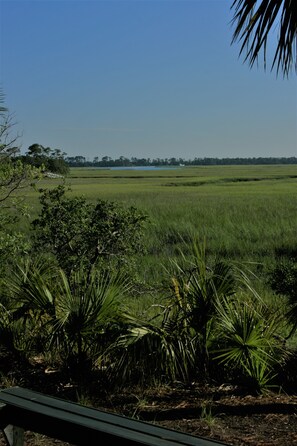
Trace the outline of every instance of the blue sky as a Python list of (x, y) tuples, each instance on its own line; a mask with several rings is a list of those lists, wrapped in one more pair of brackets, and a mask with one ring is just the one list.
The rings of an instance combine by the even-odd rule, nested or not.
[[(230, 157), (297, 156), (297, 78), (295, 73), (288, 79), (276, 76), (275, 72), (264, 71), (261, 58), (258, 66), (251, 69), (238, 58), (239, 44), (231, 45), (232, 36), (230, 0), (134, 0), (78, 1), (68, 0), (8, 1), (0, 0), (1, 28), (0, 83), (6, 97), (6, 104), (15, 115), (24, 153), (32, 143), (62, 149), (70, 156), (83, 155), (91, 159), (96, 156), (157, 157), (182, 157), (187, 159), (197, 157)], [(270, 39), (273, 47), (277, 32)]]

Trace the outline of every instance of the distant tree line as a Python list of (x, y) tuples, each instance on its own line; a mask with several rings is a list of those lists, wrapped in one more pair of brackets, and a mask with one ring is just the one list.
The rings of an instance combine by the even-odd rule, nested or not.
[(49, 147), (45, 147), (40, 144), (35, 143), (30, 146), (24, 156), (18, 154), (14, 157), (14, 161), (21, 161), (23, 165), (31, 166), (40, 169), (43, 173), (50, 172), (62, 175), (66, 175), (69, 171), (69, 167), (99, 167), (103, 168), (120, 167), (131, 167), (144, 166), (151, 167), (170, 166), (174, 167), (179, 166), (203, 166), (226, 165), (265, 165), (288, 164), (297, 164), (297, 157), (253, 157), (243, 158), (239, 157), (233, 158), (215, 158), (209, 157), (188, 159), (172, 157), (168, 158), (141, 158), (133, 157), (129, 158), (122, 156), (115, 158), (104, 156), (100, 159), (97, 155), (91, 161), (86, 157), (81, 155), (73, 156), (67, 156), (67, 154), (59, 149), (52, 149)]
[(69, 167), (119, 167), (154, 166), (183, 166), (228, 165), (258, 165), (260, 164), (264, 165), (283, 164), (297, 164), (297, 157), (261, 157), (243, 158), (239, 157), (233, 158), (213, 158), (209, 157), (201, 158), (196, 157), (192, 160), (186, 160), (183, 158), (177, 158), (173, 157), (169, 158), (141, 158), (133, 157), (129, 158), (122, 156), (114, 159), (108, 156), (103, 156), (100, 160), (98, 156), (94, 157), (92, 161), (89, 160), (85, 157), (80, 155), (78, 156), (66, 157), (65, 160)]

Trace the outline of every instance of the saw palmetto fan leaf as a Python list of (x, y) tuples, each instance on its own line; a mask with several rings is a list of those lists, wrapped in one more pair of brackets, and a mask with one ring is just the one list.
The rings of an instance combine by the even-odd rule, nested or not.
[(296, 0), (263, 0), (260, 2), (256, 0), (235, 0), (230, 8), (235, 10), (232, 22), (235, 27), (232, 43), (239, 40), (241, 44), (240, 54), (246, 51), (245, 61), (249, 62), (252, 67), (257, 60), (261, 50), (263, 50), (264, 60), (264, 67), (266, 67), (266, 61), (268, 37), (277, 29), (278, 33), (277, 42), (271, 69), (276, 68), (278, 74), (281, 71), (286, 77), (294, 66), (297, 73), (297, 7)]

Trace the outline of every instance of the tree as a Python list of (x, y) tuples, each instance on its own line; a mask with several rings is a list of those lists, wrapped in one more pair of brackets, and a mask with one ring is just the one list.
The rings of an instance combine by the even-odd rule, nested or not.
[(39, 217), (33, 221), (33, 226), (36, 230), (35, 234), (36, 248), (46, 252), (54, 254), (60, 266), (69, 274), (82, 268), (86, 271), (91, 271), (92, 267), (99, 264), (117, 267), (131, 264), (131, 259), (138, 252), (143, 252), (142, 239), (142, 229), (147, 217), (133, 207), (126, 209), (113, 202), (98, 200), (95, 204), (87, 202), (83, 197), (69, 198), (65, 196), (65, 186), (59, 186), (51, 190), (42, 190), (40, 200), (42, 207)]
[(4, 105), (4, 95), (0, 90), (0, 248), (1, 270), (6, 262), (11, 260), (15, 255), (28, 249), (28, 244), (23, 235), (18, 231), (13, 230), (13, 225), (19, 218), (21, 214), (25, 209), (21, 200), (20, 193), (20, 189), (28, 186), (39, 174), (38, 170), (29, 165), (25, 165), (17, 156), (19, 149), (17, 144), (18, 136), (13, 133), (15, 123), (12, 116)]
[(29, 164), (42, 169), (47, 170), (51, 172), (61, 174), (63, 175), (69, 173), (69, 168), (66, 162), (64, 156), (67, 154), (59, 149), (52, 149), (49, 147), (43, 147), (42, 145), (35, 143), (29, 147), (25, 157), (22, 158), (25, 164)]
[(1, 206), (12, 196), (15, 191), (21, 187), (25, 183), (26, 185), (26, 180), (31, 177), (31, 169), (27, 169), (21, 162), (16, 160), (15, 157), (19, 152), (19, 148), (17, 145), (18, 135), (12, 135), (14, 125), (13, 116), (9, 113), (7, 108), (3, 106), (4, 100), (4, 95), (0, 90), (0, 200)]
[(275, 25), (279, 22), (278, 27), (279, 34), (271, 69), (276, 68), (277, 72), (282, 71), (285, 77), (289, 75), (293, 65), (297, 71), (297, 9), (295, 0), (262, 0), (260, 3), (255, 0), (234, 0), (231, 8), (234, 8), (233, 24), (235, 25), (235, 29), (232, 42), (241, 41), (240, 55), (246, 49), (246, 54), (245, 61), (249, 61), (251, 67), (257, 60), (261, 50), (263, 50), (264, 56), (264, 67), (266, 67), (266, 54), (268, 38), (273, 30)]

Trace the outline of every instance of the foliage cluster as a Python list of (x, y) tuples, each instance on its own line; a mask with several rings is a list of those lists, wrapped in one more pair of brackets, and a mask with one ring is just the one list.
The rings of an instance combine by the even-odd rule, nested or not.
[(131, 267), (133, 254), (144, 253), (144, 247), (142, 241), (142, 230), (147, 217), (133, 206), (126, 209), (111, 201), (98, 200), (95, 204), (88, 202), (82, 197), (68, 198), (65, 194), (65, 186), (59, 186), (51, 190), (41, 190), (40, 200), (41, 204), (41, 211), (39, 217), (32, 222), (34, 229), (34, 248), (39, 251), (53, 254), (59, 265), (68, 275), (75, 271), (84, 270), (88, 276), (93, 267), (116, 269), (122, 268), (126, 265)]
[(28, 242), (22, 233), (13, 229), (13, 225), (17, 222), (21, 214), (26, 214), (26, 208), (19, 196), (19, 191), (31, 184), (38, 178), (40, 173), (38, 169), (23, 163), (17, 156), (19, 152), (19, 148), (17, 144), (18, 135), (13, 134), (14, 126), (14, 122), (13, 117), (3, 105), (4, 97), (0, 90), (0, 257), (1, 261), (0, 266), (1, 273), (5, 268), (6, 263), (17, 257), (19, 254), (24, 253), (28, 250)]
[(121, 274), (94, 268), (88, 274), (80, 268), (67, 276), (63, 270), (51, 262), (27, 260), (14, 269), (6, 279), (1, 294), (2, 311), (0, 320), (1, 336), (1, 345), (17, 356), (29, 359), (34, 355), (42, 356), (56, 366), (67, 370), (72, 380), (87, 378), (92, 370), (101, 370), (101, 377), (105, 376), (110, 383), (121, 385), (138, 382), (146, 385), (159, 382), (170, 383), (180, 381), (188, 385), (194, 382), (207, 382), (214, 380), (218, 383), (228, 380), (247, 386), (252, 392), (260, 392), (269, 388), (281, 364), (285, 365), (288, 354), (284, 341), (284, 315), (281, 308), (277, 312), (262, 300), (252, 287), (246, 272), (237, 265), (218, 260), (207, 263), (205, 245), (194, 243), (192, 254), (182, 255), (180, 262), (173, 262), (173, 269), (159, 299), (159, 304), (147, 309), (142, 319), (124, 306), (133, 292), (131, 280)]
[(20, 157), (23, 164), (30, 165), (35, 167), (40, 168), (44, 171), (48, 171), (54, 173), (65, 175), (69, 172), (69, 168), (65, 160), (66, 153), (63, 152), (59, 149), (52, 149), (46, 146), (46, 148), (39, 144), (35, 143), (28, 148), (26, 155)]

